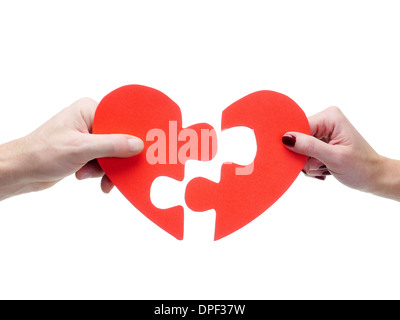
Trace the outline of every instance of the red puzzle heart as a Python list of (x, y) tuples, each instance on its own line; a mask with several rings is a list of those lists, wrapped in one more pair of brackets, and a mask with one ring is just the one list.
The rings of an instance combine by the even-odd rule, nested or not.
[[(120, 133), (135, 135), (145, 141), (145, 149), (141, 155), (127, 159), (105, 158), (99, 160), (100, 165), (112, 181), (131, 203), (153, 222), (178, 239), (183, 239), (183, 208), (179, 206), (167, 209), (158, 209), (150, 201), (150, 190), (153, 180), (160, 176), (167, 176), (182, 181), (184, 176), (184, 163), (187, 159), (210, 160), (216, 155), (216, 138), (211, 126), (204, 124), (198, 124), (186, 129), (182, 129), (181, 113), (179, 107), (169, 98), (157, 90), (142, 86), (132, 85), (120, 88), (112, 92), (101, 101), (97, 109), (93, 126), (93, 134)], [(308, 121), (303, 112), (293, 100), (281, 94), (270, 91), (261, 91), (252, 94), (236, 102), (223, 111), (222, 130), (237, 126), (245, 126), (254, 129), (257, 141), (257, 155), (251, 167), (244, 167), (233, 164), (222, 165), (221, 180), (218, 184), (203, 178), (197, 178), (189, 182), (186, 191), (187, 206), (196, 211), (216, 210), (215, 240), (219, 239), (236, 231), (256, 218), (272, 205), (290, 186), (298, 175), (305, 163), (306, 157), (295, 154), (286, 149), (281, 142), (282, 135), (288, 131), (295, 131), (309, 133)], [(152, 159), (148, 159), (149, 150), (155, 146), (146, 141), (154, 130), (165, 132), (166, 149), (159, 148)], [(187, 154), (186, 137), (196, 145), (198, 151)], [(209, 131), (209, 135), (202, 138), (203, 131)], [(171, 133), (171, 122), (175, 123)]]

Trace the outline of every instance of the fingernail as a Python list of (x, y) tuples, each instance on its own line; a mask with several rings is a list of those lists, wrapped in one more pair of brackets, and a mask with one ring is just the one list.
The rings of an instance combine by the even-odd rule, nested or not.
[(332, 174), (328, 171), (324, 171), (322, 174), (323, 176), (327, 176)]
[(296, 137), (290, 134), (286, 134), (284, 135), (283, 135), (282, 139), (282, 143), (286, 145), (286, 146), (293, 147), (295, 146), (296, 141)]
[(326, 165), (323, 165), (319, 167), (319, 170), (327, 169)]
[(144, 144), (142, 140), (138, 138), (130, 138), (129, 140), (128, 138), (129, 150), (130, 152), (135, 155), (139, 154), (143, 150), (144, 146)]
[(327, 178), (324, 176), (315, 176), (316, 179), (320, 180), (324, 180)]

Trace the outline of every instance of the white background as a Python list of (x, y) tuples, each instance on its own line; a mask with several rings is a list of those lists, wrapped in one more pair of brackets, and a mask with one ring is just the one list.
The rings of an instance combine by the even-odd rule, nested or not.
[[(275, 90), (292, 97), (309, 116), (332, 105), (338, 105), (375, 149), (386, 156), (400, 159), (400, 140), (398, 129), (400, 111), (400, 25), (398, 1), (179, 1), (0, 1), (0, 142), (6, 142), (29, 133), (53, 115), (79, 98), (89, 96), (99, 101), (104, 95), (120, 86), (135, 83), (150, 86), (161, 90), (179, 104), (183, 112), (185, 126), (204, 121), (218, 128), (221, 110), (243, 96), (261, 89)], [(48, 191), (8, 199), (0, 203), (0, 298), (78, 298), (165, 299), (400, 298), (400, 203), (348, 189), (331, 178), (324, 182), (301, 175), (276, 204), (249, 225), (232, 235), (217, 242), (213, 241), (214, 212), (196, 213), (186, 210), (186, 239), (178, 242), (144, 217), (115, 189), (110, 196), (101, 194), (98, 180), (79, 182), (71, 176)], [(246, 153), (245, 145), (238, 143), (237, 152)]]

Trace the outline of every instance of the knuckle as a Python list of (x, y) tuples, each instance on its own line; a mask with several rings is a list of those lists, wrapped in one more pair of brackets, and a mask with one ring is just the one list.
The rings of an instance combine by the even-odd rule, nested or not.
[(97, 102), (91, 98), (87, 97), (84, 97), (82, 98), (77, 101), (79, 104), (88, 105), (97, 105)]
[(96, 101), (88, 97), (85, 97), (78, 100), (74, 103), (72, 105), (76, 110), (80, 112), (81, 110), (90, 109), (96, 109), (98, 104)]
[(338, 117), (342, 117), (343, 115), (343, 113), (339, 107), (335, 106), (332, 106), (328, 108), (327, 107), (326, 111), (330, 116), (338, 118)]
[(116, 156), (120, 156), (123, 152), (120, 150), (124, 150), (123, 149), (120, 142), (118, 141), (111, 141), (108, 146), (108, 150), (109, 154)]
[(75, 134), (69, 137), (65, 142), (65, 149), (71, 161), (83, 164), (86, 162), (88, 162), (96, 150), (95, 146), (90, 139), (89, 135)]
[(307, 142), (304, 146), (304, 153), (309, 156), (312, 156), (314, 154), (315, 148), (315, 142), (312, 138), (307, 141)]

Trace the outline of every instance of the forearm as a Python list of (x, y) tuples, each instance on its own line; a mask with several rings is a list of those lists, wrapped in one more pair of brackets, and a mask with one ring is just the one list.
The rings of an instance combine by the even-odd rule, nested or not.
[(398, 201), (400, 201), (400, 161), (391, 159), (382, 156), (379, 166), (380, 168), (376, 171), (380, 174), (376, 178), (373, 185), (371, 192), (376, 195), (388, 198)]
[(26, 163), (28, 156), (24, 154), (23, 149), (24, 149), (22, 139), (9, 142), (0, 146), (0, 201), (13, 196), (31, 191), (32, 187), (30, 183), (25, 179), (24, 168), (27, 168)]

